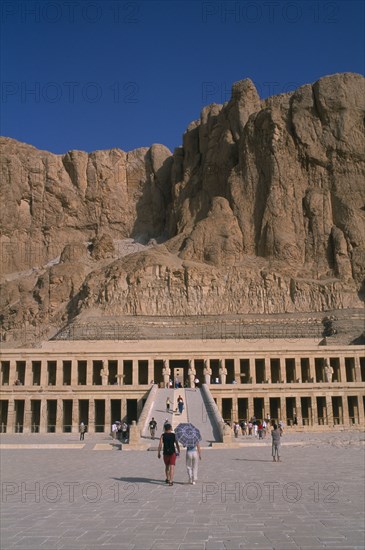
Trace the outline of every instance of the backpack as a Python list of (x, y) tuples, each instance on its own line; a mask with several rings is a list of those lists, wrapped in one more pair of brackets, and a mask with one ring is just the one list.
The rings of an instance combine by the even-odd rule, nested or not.
[[(174, 446), (175, 438), (173, 437), (164, 437), (168, 434), (163, 434), (163, 444), (164, 442), (163, 454), (168, 455), (173, 455), (175, 452), (175, 444)], [(173, 435), (175, 434), (170, 434)]]

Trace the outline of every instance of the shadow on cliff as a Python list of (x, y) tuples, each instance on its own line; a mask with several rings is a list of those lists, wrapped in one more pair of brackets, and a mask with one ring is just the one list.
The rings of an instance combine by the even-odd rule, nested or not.
[(136, 218), (132, 230), (131, 236), (137, 241), (142, 244), (147, 244), (149, 240), (153, 238), (161, 240), (161, 236), (166, 232), (167, 217), (167, 213), (170, 207), (172, 199), (171, 190), (171, 173), (173, 161), (173, 156), (166, 158), (161, 167), (154, 173), (152, 166), (151, 152), (150, 148), (145, 156), (145, 166), (146, 174), (149, 174), (144, 182), (141, 182), (142, 188), (142, 193), (136, 205)]

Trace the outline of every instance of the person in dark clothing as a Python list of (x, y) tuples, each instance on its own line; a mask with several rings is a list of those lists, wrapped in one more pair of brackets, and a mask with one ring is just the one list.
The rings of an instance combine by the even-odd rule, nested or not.
[(161, 451), (163, 448), (163, 456), (165, 467), (166, 478), (165, 482), (171, 486), (173, 485), (174, 471), (175, 466), (176, 462), (176, 457), (179, 455), (180, 451), (179, 445), (176, 439), (175, 433), (172, 432), (172, 428), (171, 424), (167, 423), (164, 426), (164, 433), (161, 435), (158, 450), (158, 458), (161, 459)]
[(278, 426), (277, 424), (274, 424), (274, 428), (271, 433), (272, 439), (272, 453), (273, 461), (275, 462), (279, 462), (280, 460), (280, 445), (281, 441), (282, 431)]

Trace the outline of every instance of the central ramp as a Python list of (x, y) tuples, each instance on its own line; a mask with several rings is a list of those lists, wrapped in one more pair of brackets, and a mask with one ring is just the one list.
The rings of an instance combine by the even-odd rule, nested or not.
[[(219, 432), (213, 412), (211, 408), (204, 397), (204, 394), (200, 388), (174, 389), (164, 389), (158, 388), (155, 394), (154, 400), (141, 431), (142, 438), (150, 439), (149, 423), (153, 416), (157, 423), (156, 437), (155, 441), (157, 445), (157, 440), (163, 432), (163, 426), (167, 418), (174, 430), (179, 423), (190, 422), (200, 430), (202, 437), (201, 446), (210, 446), (213, 442), (217, 442), (221, 441)], [(177, 401), (180, 394), (184, 401), (184, 410), (180, 416), (177, 407)], [(166, 399), (170, 398), (170, 412), (166, 411)]]

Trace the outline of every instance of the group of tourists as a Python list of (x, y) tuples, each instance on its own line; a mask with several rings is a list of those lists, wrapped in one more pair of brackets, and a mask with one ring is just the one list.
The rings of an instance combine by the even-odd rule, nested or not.
[(111, 435), (113, 439), (117, 439), (122, 442), (126, 443), (129, 439), (129, 427), (127, 423), (125, 422), (115, 421), (112, 425), (111, 431)]
[[(250, 436), (257, 437), (260, 439), (264, 439), (267, 435), (269, 429), (273, 425), (269, 417), (262, 420), (258, 420), (253, 416), (249, 421), (243, 420), (239, 423), (237, 421), (233, 423), (233, 426), (232, 426), (235, 438), (238, 438), (239, 435), (246, 436)], [(279, 420), (278, 425), (283, 432), (284, 425), (283, 421)]]
[[(180, 394), (177, 400), (177, 407), (174, 412), (179, 412), (180, 416), (181, 415), (184, 409), (184, 401), (181, 395)], [(169, 411), (173, 410), (173, 405), (171, 402), (169, 397), (167, 397), (166, 402), (166, 412), (171, 412)]]

